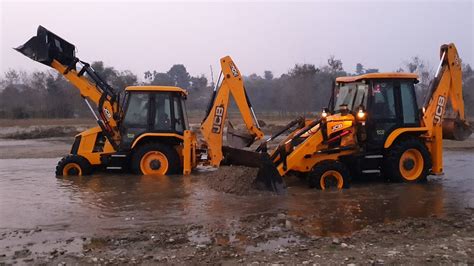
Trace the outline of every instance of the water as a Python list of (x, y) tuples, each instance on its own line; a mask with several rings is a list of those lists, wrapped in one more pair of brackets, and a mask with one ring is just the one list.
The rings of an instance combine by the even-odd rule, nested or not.
[[(290, 188), (287, 195), (278, 196), (265, 193), (255, 195), (239, 196), (213, 191), (200, 181), (201, 175), (165, 177), (152, 177), (117, 174), (100, 174), (92, 176), (58, 179), (54, 177), (54, 169), (59, 158), (47, 159), (0, 159), (0, 233), (15, 230), (32, 230), (39, 228), (53, 239), (57, 235), (92, 235), (161, 225), (194, 224), (211, 225), (223, 228), (230, 228), (233, 222), (244, 216), (262, 213), (286, 213), (297, 221), (292, 225), (299, 230), (314, 235), (347, 235), (368, 225), (411, 217), (444, 216), (474, 207), (474, 182), (472, 176), (474, 172), (474, 153), (462, 151), (445, 151), (445, 177), (431, 177), (427, 184), (391, 184), (372, 182), (356, 183), (349, 190), (323, 192), (309, 189), (297, 181), (289, 181)], [(207, 240), (206, 236), (189, 236), (199, 238), (197, 242)]]

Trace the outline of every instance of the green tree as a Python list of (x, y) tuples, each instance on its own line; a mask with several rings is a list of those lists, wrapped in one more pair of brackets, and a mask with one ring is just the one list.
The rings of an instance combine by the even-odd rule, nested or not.
[(273, 79), (274, 77), (273, 73), (271, 72), (273, 71), (269, 71), (268, 70), (264, 71), (264, 78), (269, 81)]
[(173, 82), (173, 85), (185, 89), (189, 88), (191, 78), (184, 65), (180, 64), (174, 64), (167, 73)]
[(362, 64), (361, 63), (357, 63), (356, 66), (356, 74), (358, 75), (362, 75), (364, 72), (364, 68)]

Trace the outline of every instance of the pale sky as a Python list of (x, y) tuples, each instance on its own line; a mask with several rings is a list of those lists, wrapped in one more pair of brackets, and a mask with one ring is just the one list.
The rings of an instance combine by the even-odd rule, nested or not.
[(255, 73), (262, 75), (264, 70), (271, 70), (277, 76), (288, 71), (296, 63), (324, 64), (331, 54), (343, 61), (343, 66), (346, 71), (354, 72), (356, 63), (361, 62), (366, 68), (378, 68), (382, 71), (394, 71), (411, 57), (417, 55), (426, 60), (435, 68), (439, 57), (439, 45), (454, 41), (464, 62), (474, 64), (474, 1), (331, 1), (299, 2), (288, 1), (239, 2), (209, 2), (97, 1), (39, 1), (29, 2), (0, 0), (1, 43), (0, 48), (0, 74), (11, 68), (29, 71), (49, 69), (11, 49), (22, 44), (35, 34), (39, 24), (76, 45), (78, 58), (88, 62), (101, 60), (120, 70), (130, 69), (142, 79), (145, 70), (167, 71), (174, 63), (184, 64), (192, 76), (203, 74), (209, 77), (209, 65), (213, 64), (215, 75), (219, 68), (219, 57), (231, 55), (244, 75)]

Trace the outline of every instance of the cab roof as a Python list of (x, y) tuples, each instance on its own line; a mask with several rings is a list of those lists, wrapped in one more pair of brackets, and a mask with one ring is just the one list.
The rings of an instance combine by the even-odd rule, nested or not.
[(418, 79), (418, 75), (413, 73), (406, 73), (392, 72), (389, 72), (385, 73), (372, 73), (356, 76), (352, 76), (340, 77), (336, 78), (336, 82), (341, 83), (350, 83), (359, 81), (367, 79)]
[(181, 88), (172, 86), (130, 86), (125, 88), (126, 91), (150, 91), (169, 92), (179, 92), (184, 94), (187, 95), (187, 91)]

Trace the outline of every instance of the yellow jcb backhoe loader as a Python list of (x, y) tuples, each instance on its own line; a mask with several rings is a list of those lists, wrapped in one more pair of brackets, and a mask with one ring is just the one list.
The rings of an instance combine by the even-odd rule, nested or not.
[[(450, 121), (450, 136), (455, 136), (459, 141), (471, 136), (470, 126), (465, 117), (462, 90), (462, 80), (461, 61), (453, 43), (441, 46), (441, 58), (439, 66), (422, 108), (418, 108), (415, 93), (415, 85), (418, 81), (418, 75), (411, 73), (377, 73), (337, 78), (334, 86), (329, 108), (324, 109), (321, 118), (308, 122), (300, 118), (291, 123), (277, 135), (297, 124), (301, 125), (273, 150), (269, 154), (269, 158), (259, 172), (259, 177), (281, 177), (291, 171), (306, 174), (311, 186), (323, 189), (333, 186), (341, 189), (349, 186), (350, 178), (369, 173), (378, 173), (390, 180), (404, 182), (417, 182), (425, 180), (428, 175), (441, 175), (443, 171), (442, 125), (449, 98), (456, 118)], [(266, 153), (266, 141), (257, 150)]]
[[(220, 60), (222, 69), (200, 129), (204, 139), (204, 143), (198, 143), (195, 132), (190, 131), (185, 106), (187, 93), (183, 88), (164, 86), (132, 86), (126, 88), (123, 101), (119, 100), (121, 95), (107, 84), (89, 64), (78, 59), (75, 54), (75, 46), (39, 25), (37, 35), (16, 50), (28, 57), (55, 69), (77, 88), (95, 117), (99, 126), (87, 130), (77, 135), (70, 153), (59, 162), (56, 169), (56, 176), (83, 175), (90, 174), (95, 169), (131, 170), (136, 173), (145, 175), (188, 174), (198, 165), (204, 164), (218, 167), (224, 158), (223, 149), (223, 136), (230, 96), (232, 96), (241, 113), (244, 122), (249, 133), (234, 132), (229, 128), (228, 140), (233, 138), (234, 148), (226, 150), (227, 155), (237, 148), (235, 143), (239, 143), (238, 147), (251, 145), (255, 140), (262, 139), (263, 135), (245, 90), (242, 77), (236, 65), (228, 55)], [(90, 105), (90, 100), (97, 106), (96, 110)]]

